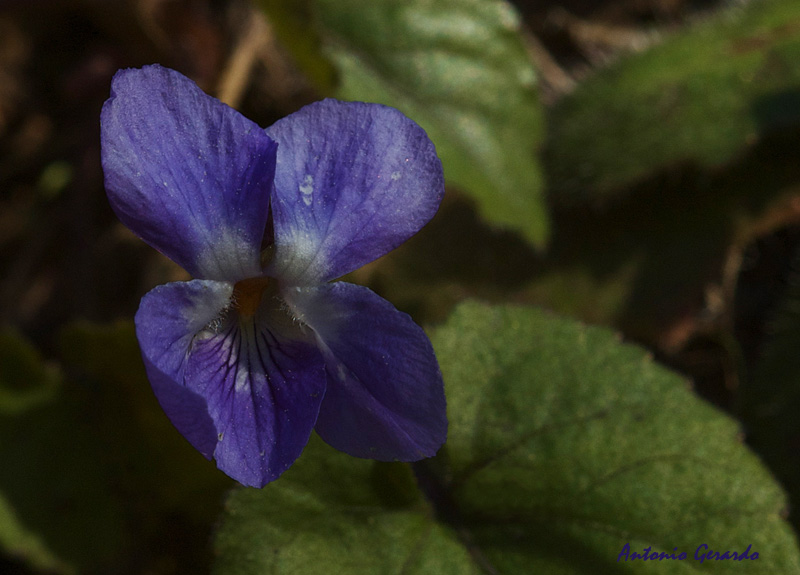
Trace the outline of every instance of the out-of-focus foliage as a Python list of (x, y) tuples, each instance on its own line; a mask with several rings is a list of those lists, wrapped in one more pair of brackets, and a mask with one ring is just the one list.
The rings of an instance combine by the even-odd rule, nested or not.
[[(262, 491), (240, 489), (231, 496), (217, 541), (217, 575), (316, 573), (323, 566), (327, 573), (382, 573), (401, 570), (410, 573), (518, 573), (587, 574), (633, 572), (733, 573), (744, 567), (748, 573), (788, 573), (800, 570), (800, 556), (791, 530), (780, 515), (785, 505), (783, 492), (737, 436), (737, 424), (693, 396), (684, 380), (654, 363), (640, 348), (620, 343), (613, 333), (547, 315), (532, 308), (461, 305), (433, 339), (446, 383), (450, 429), (446, 448), (436, 459), (415, 466), (428, 503), (420, 496), (390, 497), (380, 492), (409, 491), (385, 486), (379, 475), (386, 465), (352, 461), (316, 443), (282, 480)], [(617, 558), (626, 543), (635, 551), (686, 552), (689, 559), (678, 567), (659, 562), (618, 565)], [(702, 542), (717, 550), (759, 552), (758, 561), (746, 565), (728, 561), (700, 564), (693, 555)]]
[(322, 44), (317, 27), (313, 25), (312, 7), (315, 0), (256, 0), (256, 4), (264, 11), (273, 27), (283, 46), (290, 52), (296, 63), (309, 78), (319, 92), (325, 94), (332, 94), (335, 89), (335, 78), (336, 72), (331, 62), (325, 58), (322, 52)]
[(13, 329), (5, 327), (0, 330), (0, 390), (0, 413), (7, 415), (23, 412), (39, 404), (50, 400), (57, 391), (61, 381), (61, 373), (55, 366), (46, 364), (40, 354), (32, 345)]
[[(62, 371), (44, 365), (29, 344), (7, 332), (0, 339), (2, 357), (0, 379), (0, 514), (0, 543), (13, 555), (28, 560), (32, 565), (60, 573), (105, 573), (119, 569), (124, 572), (163, 560), (160, 555), (180, 555), (182, 546), (204, 542), (209, 525), (219, 511), (223, 492), (232, 482), (198, 454), (170, 425), (149, 389), (130, 322), (104, 327), (84, 323), (67, 326), (61, 333)], [(204, 553), (182, 557), (183, 563), (199, 568), (208, 561)]]
[(766, 0), (749, 2), (745, 8), (735, 8), (665, 39), (663, 43), (637, 56), (624, 59), (581, 85), (573, 94), (563, 99), (549, 115), (550, 140), (546, 156), (550, 186), (560, 196), (567, 193), (584, 200), (595, 201), (613, 196), (626, 183), (685, 162), (708, 168), (726, 162), (767, 133), (800, 123), (800, 68), (796, 65), (800, 54), (800, 3), (793, 0)]
[(116, 462), (126, 473), (118, 480), (131, 494), (142, 498), (141, 507), (154, 506), (160, 511), (172, 509), (190, 513), (193, 519), (206, 519), (217, 511), (220, 494), (233, 483), (192, 448), (167, 419), (151, 391), (145, 375), (132, 323), (121, 322), (108, 326), (98, 326), (87, 323), (77, 323), (66, 327), (61, 334), (61, 348), (64, 365), (98, 389), (96, 410), (106, 428), (103, 439), (124, 454), (124, 460)]
[(614, 324), (633, 336), (673, 350), (699, 329), (702, 319), (719, 312), (720, 301), (730, 297), (733, 266), (746, 245), (763, 233), (799, 219), (795, 199), (800, 188), (800, 164), (795, 160), (793, 147), (800, 138), (800, 131), (792, 137), (771, 137), (724, 171), (699, 172), (693, 169), (673, 173), (675, 180), (652, 178), (612, 204), (597, 209), (575, 206), (559, 208), (554, 219), (559, 227), (543, 269), (522, 291), (526, 297), (557, 310), (595, 322)]
[[(9, 425), (21, 421), (26, 411), (34, 411), (37, 406), (50, 403), (57, 394), (61, 375), (51, 366), (45, 365), (42, 358), (32, 346), (18, 334), (9, 329), (4, 329), (0, 335), (0, 429), (4, 432), (0, 438), (0, 453), (4, 454), (10, 449)], [(11, 555), (23, 558), (39, 568), (55, 571), (66, 571), (68, 567), (53, 554), (35, 526), (30, 530), (18, 515), (4, 488), (0, 493), (0, 546)], [(6, 460), (3, 466), (7, 474), (13, 462)]]
[(103, 566), (107, 567), (123, 545), (123, 524), (121, 504), (108, 485), (102, 447), (95, 439), (91, 422), (80, 413), (87, 398), (87, 390), (62, 383), (59, 372), (45, 366), (29, 344), (6, 331), (2, 338), (2, 407), (0, 411), (0, 502), (0, 541), (11, 554), (24, 558), (34, 566), (62, 573), (71, 573)]
[[(798, 220), (797, 194), (800, 189), (800, 66), (800, 4), (791, 0), (763, 0), (710, 15), (637, 55), (626, 57), (586, 81), (549, 111), (549, 141), (544, 155), (555, 214), (554, 247), (543, 270), (525, 290), (527, 298), (593, 321), (616, 324), (629, 334), (674, 350), (698, 330), (704, 315), (720, 314), (719, 301), (731, 297), (732, 267), (744, 246), (765, 232)], [(577, 298), (565, 295), (565, 285), (577, 293)]]
[[(297, 463), (275, 484), (263, 490), (241, 489), (234, 491), (228, 499), (223, 523), (216, 539), (217, 560), (213, 571), (215, 575), (279, 574), (292, 573), (297, 575), (324, 572), (331, 575), (386, 573), (476, 575), (481, 573), (452, 529), (435, 521), (431, 509), (418, 492), (410, 476), (406, 489), (412, 496), (400, 501), (380, 473), (387, 464), (355, 459), (332, 449), (315, 436)], [(396, 476), (410, 475), (407, 464), (394, 464), (406, 470), (388, 469)]]

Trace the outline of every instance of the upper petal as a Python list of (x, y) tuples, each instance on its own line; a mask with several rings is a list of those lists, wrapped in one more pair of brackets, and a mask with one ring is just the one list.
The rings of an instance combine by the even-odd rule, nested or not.
[(268, 128), (267, 133), (279, 143), (274, 195), (272, 204), (276, 250), (271, 272), (285, 282), (296, 285), (313, 285), (333, 279), (356, 269), (395, 248), (418, 231), (436, 213), (444, 192), (442, 167), (432, 143), (422, 128), (395, 109), (376, 104), (337, 101), (328, 99), (305, 107)]
[[(227, 283), (195, 281), (161, 286), (144, 297), (136, 318), (137, 332), (151, 383), (167, 415), (183, 435), (208, 457), (212, 454), (221, 470), (245, 485), (260, 487), (276, 478), (294, 462), (307, 442), (317, 417), (325, 389), (324, 363), (316, 346), (269, 297), (255, 316), (241, 318), (231, 306), (232, 287)], [(215, 313), (209, 311), (221, 302)]]
[(445, 441), (447, 429), (446, 408), (442, 377), (430, 342), (423, 330), (408, 316), (366, 288), (342, 282), (315, 288), (287, 289), (287, 300), (294, 312), (316, 332), (325, 358), (328, 380), (326, 392), (315, 429), (323, 439), (334, 447), (355, 456), (383, 460), (413, 461), (434, 455)]
[(202, 92), (195, 83), (175, 71), (155, 65), (119, 71), (113, 78), (110, 97), (104, 105), (101, 116), (102, 161), (109, 200), (119, 219), (144, 240), (182, 266), (196, 278), (234, 280), (260, 274), (260, 249), (268, 214), (269, 199), (274, 176), (276, 145), (258, 126), (234, 110)]

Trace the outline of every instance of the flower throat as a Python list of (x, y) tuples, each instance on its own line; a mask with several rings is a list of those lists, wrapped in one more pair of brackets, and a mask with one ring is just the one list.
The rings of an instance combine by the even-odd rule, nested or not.
[(233, 307), (238, 311), (240, 317), (245, 318), (253, 317), (257, 311), (261, 303), (263, 293), (271, 283), (272, 279), (267, 277), (255, 277), (242, 280), (235, 283), (232, 296)]

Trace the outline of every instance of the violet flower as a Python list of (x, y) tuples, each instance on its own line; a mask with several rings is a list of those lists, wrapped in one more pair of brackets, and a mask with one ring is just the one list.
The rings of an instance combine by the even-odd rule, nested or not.
[[(117, 72), (102, 112), (102, 161), (109, 200), (120, 220), (145, 241), (183, 267), (196, 279), (159, 286), (144, 296), (134, 320), (145, 366), (157, 399), (174, 425), (204, 456), (215, 459), (219, 468), (244, 485), (262, 486), (280, 476), (300, 454), (314, 429), (329, 445), (355, 456), (383, 460), (411, 461), (434, 455), (445, 439), (447, 426), (442, 378), (428, 337), (411, 319), (367, 288), (333, 280), (392, 250), (415, 233), (436, 213), (443, 194), (443, 168), (424, 130), (395, 109), (375, 104), (329, 100), (313, 103), (264, 130), (221, 102), (203, 93), (193, 82), (174, 71), (156, 65)], [(271, 212), (273, 233), (264, 238)]]

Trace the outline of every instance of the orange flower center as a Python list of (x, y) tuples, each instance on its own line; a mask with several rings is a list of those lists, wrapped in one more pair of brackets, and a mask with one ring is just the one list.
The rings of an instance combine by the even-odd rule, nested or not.
[(265, 277), (256, 277), (254, 278), (249, 278), (236, 282), (233, 289), (232, 302), (241, 317), (251, 317), (255, 315), (260, 305), (263, 294), (271, 282), (271, 278)]

